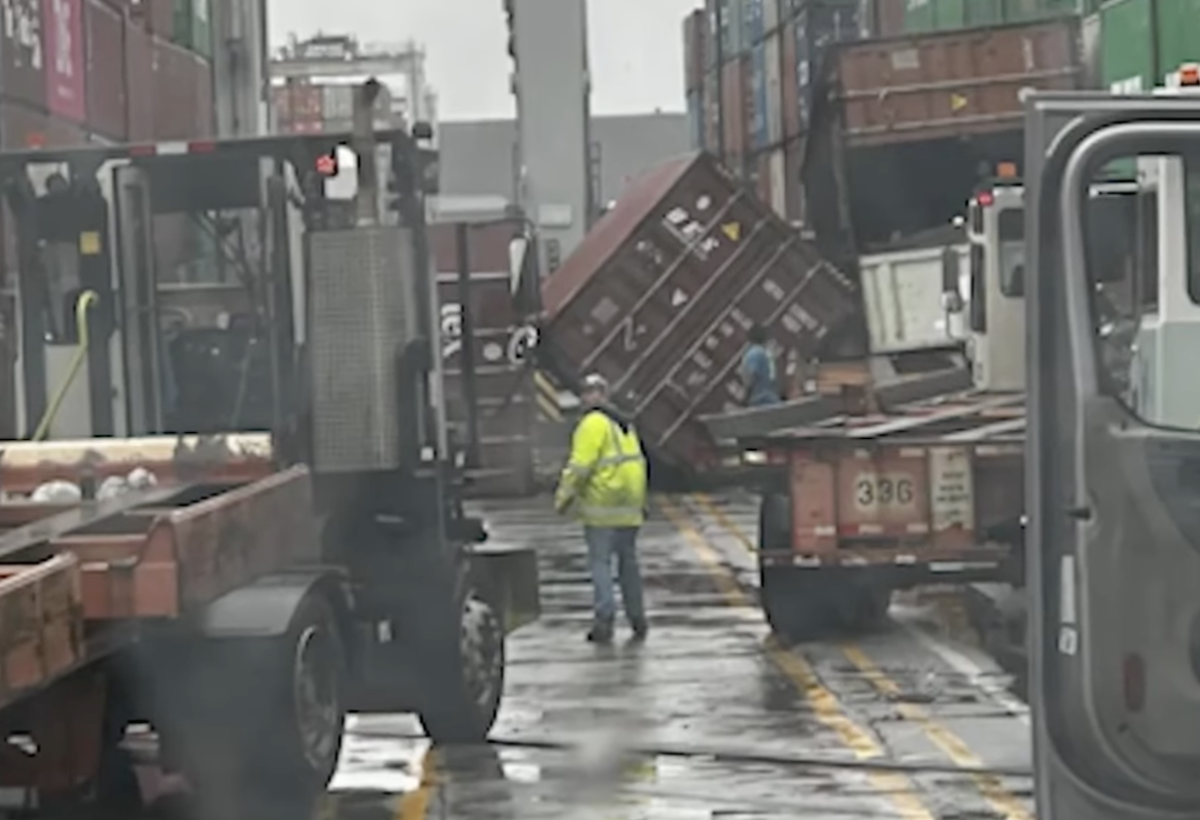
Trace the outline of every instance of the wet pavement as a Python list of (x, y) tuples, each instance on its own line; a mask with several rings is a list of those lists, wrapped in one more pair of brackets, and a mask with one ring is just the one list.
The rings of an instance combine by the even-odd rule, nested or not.
[(352, 717), (339, 771), (320, 805), (313, 807), (256, 806), (252, 816), (265, 820), (311, 816), (323, 820), (499, 820), (503, 818), (574, 820), (769, 820), (787, 818), (1027, 819), (1032, 817), (1028, 718), (1024, 706), (1007, 694), (997, 668), (946, 626), (942, 604), (907, 594), (893, 606), (893, 624), (870, 636), (782, 649), (771, 640), (755, 601), (757, 581), (752, 541), (757, 515), (752, 499), (693, 496), (662, 499), (639, 541), (652, 631), (645, 645), (630, 644), (624, 623), (613, 647), (594, 647), (582, 639), (590, 620), (591, 597), (579, 529), (556, 520), (544, 500), (483, 505), (494, 539), (536, 545), (542, 568), (543, 618), (512, 636), (505, 703), (490, 747), (431, 750), (410, 716)]

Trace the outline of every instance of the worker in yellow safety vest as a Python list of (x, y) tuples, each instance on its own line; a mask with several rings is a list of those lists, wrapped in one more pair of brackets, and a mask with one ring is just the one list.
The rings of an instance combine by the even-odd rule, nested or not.
[(616, 606), (614, 598), (613, 571), (614, 558), (624, 609), (636, 641), (645, 640), (648, 630), (640, 571), (637, 556), (637, 534), (646, 516), (647, 494), (646, 463), (637, 434), (630, 422), (613, 409), (609, 402), (609, 385), (603, 377), (593, 374), (585, 378), (582, 393), (585, 413), (573, 432), (571, 451), (555, 494), (555, 506), (558, 513), (572, 515), (583, 524), (594, 597), (594, 621), (586, 639), (603, 645), (612, 642)]

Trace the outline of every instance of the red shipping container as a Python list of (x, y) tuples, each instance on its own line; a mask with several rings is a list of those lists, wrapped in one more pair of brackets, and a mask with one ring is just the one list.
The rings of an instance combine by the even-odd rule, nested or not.
[(132, 141), (141, 142), (151, 140), (154, 135), (154, 68), (151, 36), (138, 24), (130, 22), (125, 26), (124, 51), (126, 86), (125, 106), (126, 138)]
[(192, 54), (184, 49), (155, 37), (152, 44), (153, 56), (153, 138), (157, 140), (187, 140), (197, 137), (198, 103), (197, 96), (198, 86)]
[(0, 146), (7, 150), (20, 150), (32, 148), (63, 148), (83, 145), (88, 142), (85, 132), (76, 125), (17, 102), (0, 102)]
[(290, 85), (291, 109), (291, 118), (298, 120), (324, 120), (324, 87), (317, 85), (293, 83)]
[(887, 37), (902, 34), (905, 30), (905, 5), (904, 0), (872, 0), (869, 5), (870, 17), (868, 23), (871, 37)]
[(5, 6), (0, 28), (0, 95), (44, 110), (46, 106), (46, 86), (45, 69), (47, 57), (45, 50), (41, 0), (8, 0)]
[(77, 123), (85, 122), (87, 113), (85, 71), (85, 52), (83, 16), (83, 0), (42, 0), (45, 55), (45, 92), (47, 107), (52, 114)]
[(734, 170), (740, 170), (748, 148), (748, 130), (753, 120), (751, 107), (753, 99), (750, 89), (752, 78), (752, 66), (749, 56), (743, 56), (729, 62), (722, 68), (721, 95), (721, 104), (724, 121), (724, 146), (727, 162)]
[(121, 15), (108, 5), (98, 0), (89, 0), (85, 14), (86, 38), (87, 91), (86, 122), (90, 130), (115, 140), (124, 140), (127, 136), (125, 69), (125, 25)]

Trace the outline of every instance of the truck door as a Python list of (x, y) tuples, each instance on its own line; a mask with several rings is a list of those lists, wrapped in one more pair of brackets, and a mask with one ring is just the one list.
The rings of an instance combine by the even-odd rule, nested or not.
[[(1026, 128), (1028, 275), (1026, 291), (1032, 368), (1029, 377), (1026, 506), (1029, 521), (1027, 567), (1031, 606), (1030, 696), (1033, 708), (1039, 819), (1044, 820), (1132, 820), (1200, 817), (1200, 591), (1200, 393), (1191, 424), (1165, 425), (1138, 416), (1109, 369), (1096, 288), (1103, 267), (1088, 250), (1090, 235), (1100, 228), (1088, 215), (1088, 186), (1094, 175), (1115, 158), (1175, 155), (1178, 230), (1163, 226), (1159, 234), (1188, 283), (1200, 281), (1200, 237), (1186, 229), (1200, 218), (1200, 170), (1200, 99), (1103, 97), (1051, 93), (1030, 98)], [(1160, 320), (1199, 306), (1200, 287), (1182, 287), (1159, 295)], [(1173, 338), (1195, 357), (1200, 349), (1200, 323), (1194, 323)], [(1200, 384), (1200, 376), (1192, 366), (1164, 377)]]
[(119, 294), (120, 326), (123, 334), (122, 361), (126, 385), (126, 404), (129, 436), (158, 434), (164, 430), (162, 392), (163, 369), (160, 348), (151, 191), (145, 170), (133, 165), (122, 165), (113, 168), (113, 194), (117, 243), (117, 279)]

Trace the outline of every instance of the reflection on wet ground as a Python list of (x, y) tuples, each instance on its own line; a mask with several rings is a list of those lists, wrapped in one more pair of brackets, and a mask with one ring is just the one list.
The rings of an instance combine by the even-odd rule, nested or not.
[[(652, 632), (646, 645), (626, 644), (627, 629), (612, 648), (596, 648), (582, 639), (590, 618), (590, 593), (579, 530), (555, 518), (543, 501), (489, 503), (484, 508), (494, 539), (535, 545), (541, 557), (545, 617), (512, 637), (505, 703), (490, 747), (430, 749), (411, 716), (352, 717), (340, 767), (328, 793), (315, 806), (239, 805), (235, 815), (256, 820), (385, 820), (444, 819), (665, 820), (811, 817), (946, 818), (1031, 818), (1027, 719), (1020, 704), (1005, 698), (994, 667), (954, 635), (932, 634), (924, 623), (938, 623), (937, 604), (910, 596), (894, 608), (895, 623), (882, 632), (847, 643), (814, 644), (785, 651), (772, 643), (754, 601), (756, 577), (750, 537), (757, 519), (752, 499), (668, 498), (642, 533), (641, 550)], [(893, 763), (886, 771), (861, 768), (872, 760)]]

